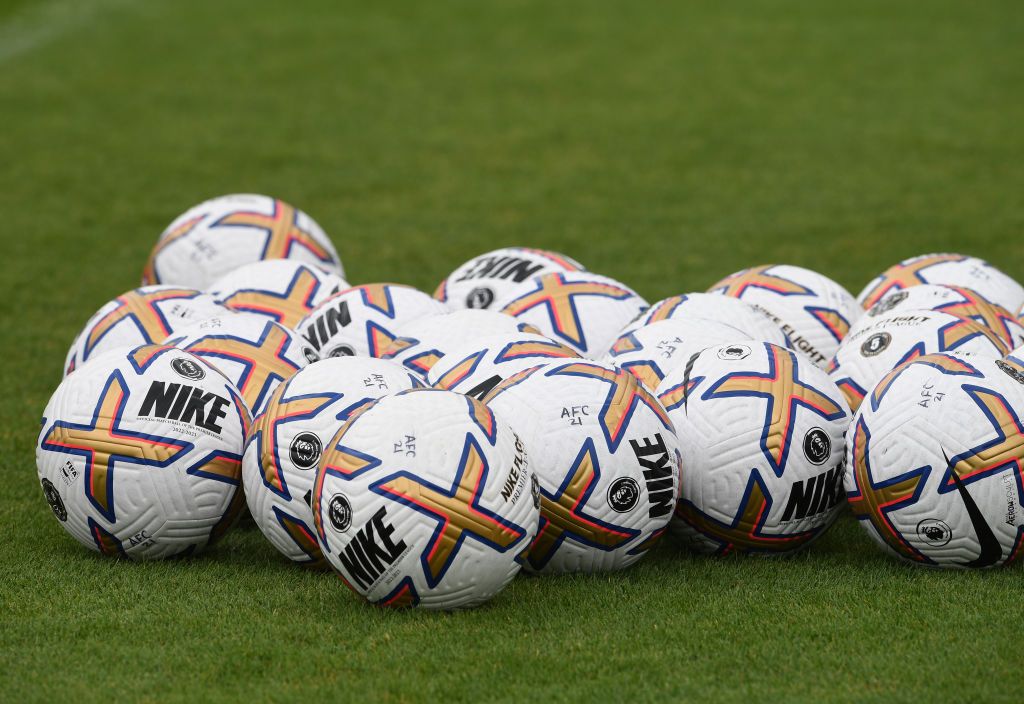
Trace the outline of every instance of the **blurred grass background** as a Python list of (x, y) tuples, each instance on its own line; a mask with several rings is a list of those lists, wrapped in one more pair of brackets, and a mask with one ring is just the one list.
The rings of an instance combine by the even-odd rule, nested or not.
[(1019, 700), (1020, 569), (982, 575), (917, 572), (889, 563), (847, 519), (803, 556), (780, 561), (690, 559), (667, 545), (635, 570), (614, 576), (518, 581), (488, 609), (452, 616), (386, 613), (360, 606), (334, 579), (290, 570), (253, 530), (237, 532), (204, 559), (163, 565), (118, 564), (93, 557), (64, 535), (41, 498), (31, 457), (39, 415), (58, 379), (65, 350), (90, 313), (134, 284), (156, 235), (175, 215), (210, 195), (249, 191), (272, 193), (308, 211), (331, 233), (353, 282), (400, 281), (429, 290), (462, 260), (496, 246), (522, 244), (560, 250), (654, 299), (704, 287), (735, 269), (768, 261), (801, 264), (833, 277), (856, 293), (874, 274), (899, 259), (928, 251), (955, 250), (983, 256), (1018, 278), (1024, 277), (1024, 92), (1024, 6), (1017, 2), (749, 1), (726, 3), (503, 0), (369, 3), (314, 1), (0, 0), (0, 310), (5, 398), (0, 404), (0, 526), (0, 700), (146, 701), (348, 699), (393, 701), (564, 700), (848, 701)]

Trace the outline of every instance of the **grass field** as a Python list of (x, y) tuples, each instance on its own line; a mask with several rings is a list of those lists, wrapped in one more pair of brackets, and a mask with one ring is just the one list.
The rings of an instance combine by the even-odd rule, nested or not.
[(332, 234), (352, 281), (396, 280), (428, 289), (468, 256), (499, 245), (527, 244), (561, 250), (655, 298), (704, 287), (746, 265), (784, 261), (821, 270), (856, 292), (873, 274), (904, 256), (953, 248), (989, 258), (1014, 276), (1024, 276), (1024, 6), (1017, 2), (851, 0), (733, 3), (562, 1), (354, 3), (242, 1), (0, 0), (0, 299), (4, 394), (0, 407), (0, 701), (452, 701), (667, 700), (709, 702), (1021, 701), (1021, 568), (982, 574), (939, 573), (902, 567), (882, 555), (847, 517), (807, 553), (781, 560), (694, 558), (666, 544), (632, 571), (611, 576), (516, 580), (491, 606), (463, 614), (392, 613), (360, 605), (335, 578), (293, 570), (254, 529), (238, 530), (202, 559), (164, 564), (131, 564), (102, 559), (79, 547), (55, 522), (39, 490), (33, 456), (37, 425), (74, 334), (97, 306), (134, 285), (154, 238), (179, 211), (213, 194), (243, 191), (274, 193), (309, 211)]

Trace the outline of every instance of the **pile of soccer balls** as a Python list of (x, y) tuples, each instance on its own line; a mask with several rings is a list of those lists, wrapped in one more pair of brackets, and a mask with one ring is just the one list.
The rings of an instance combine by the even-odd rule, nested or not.
[(521, 569), (540, 574), (620, 570), (638, 561), (669, 529), (683, 545), (703, 553), (788, 553), (820, 537), (846, 505), (882, 548), (911, 563), (944, 567), (990, 567), (1015, 559), (1024, 533), (1024, 366), (1012, 351), (1024, 342), (1022, 286), (982, 260), (955, 254), (928, 255), (900, 262), (869, 284), (858, 300), (825, 276), (792, 265), (759, 266), (730, 275), (705, 292), (680, 295), (650, 304), (629, 287), (550, 251), (506, 247), (458, 266), (432, 296), (397, 283), (350, 286), (330, 240), (309, 216), (278, 200), (261, 196), (227, 196), (202, 203), (175, 220), (159, 239), (143, 272), (143, 285), (100, 307), (71, 346), (63, 379), (45, 410), (36, 454), (45, 499), (60, 522), (80, 543), (106, 554), (146, 559), (195, 554), (221, 537), (247, 508), (260, 531), (288, 559), (310, 567), (333, 568), (352, 589), (373, 603), (450, 609), (478, 605), (497, 594)]

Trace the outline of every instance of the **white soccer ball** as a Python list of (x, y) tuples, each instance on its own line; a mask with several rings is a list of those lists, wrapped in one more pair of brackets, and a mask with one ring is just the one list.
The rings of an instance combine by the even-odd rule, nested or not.
[(540, 573), (598, 572), (624, 569), (639, 560), (661, 537), (676, 505), (680, 483), (679, 449), (672, 423), (657, 398), (629, 373), (612, 365), (583, 360), (562, 360), (516, 373), (497, 386), (484, 399), (497, 416), (513, 424), (530, 451), (531, 464), (540, 482), (541, 526), (527, 556), (527, 568)]
[(1024, 367), (1011, 361), (957, 353), (922, 356), (890, 372), (862, 405), (848, 434), (845, 486), (850, 508), (865, 530), (888, 553), (915, 564), (951, 568), (983, 568), (1007, 564), (1018, 556), (1024, 535), (1024, 428), (1020, 419), (1024, 409)]
[(868, 316), (862, 318), (843, 342), (829, 367), (830, 376), (839, 387), (853, 410), (857, 410), (864, 398), (885, 374), (898, 365), (923, 355), (957, 350), (996, 358), (1001, 357), (1009, 351), (1004, 342), (988, 328), (970, 319), (936, 311), (912, 310), (891, 312), (876, 317)]
[(523, 333), (541, 334), (535, 327), (504, 314), (486, 310), (464, 309), (421, 318), (401, 327), (398, 331), (399, 335), (381, 353), (381, 358), (393, 360), (426, 379), (431, 368), (452, 349), (484, 338), (488, 336), (501, 334), (512, 335)]
[(128, 349), (147, 344), (156, 344), (183, 327), (202, 320), (228, 313), (212, 296), (194, 289), (171, 286), (145, 286), (125, 293), (102, 306), (88, 321), (71, 346), (65, 359), (64, 374), (68, 374), (97, 355), (116, 349)]
[(932, 284), (924, 284), (892, 292), (883, 297), (867, 311), (862, 321), (867, 320), (891, 313), (919, 310), (932, 310), (971, 319), (988, 328), (995, 333), (1010, 349), (1024, 343), (1024, 326), (1006, 309), (989, 301), (977, 292), (961, 287)]
[(358, 410), (328, 444), (317, 471), (312, 500), (315, 527), (324, 556), (353, 590), (375, 604), (450, 610), (476, 606), (496, 596), (520, 570), (521, 561), (536, 532), (539, 519), (535, 480), (527, 450), (512, 429), (476, 400), (456, 393), (426, 388), (388, 396)]
[(206, 289), (217, 279), (242, 265), (267, 259), (291, 259), (318, 265), (344, 278), (344, 270), (331, 241), (317, 223), (307, 214), (280, 200), (261, 195), (247, 194), (234, 194), (211, 199), (193, 207), (174, 220), (160, 236), (143, 271), (142, 281), (143, 285), (164, 283)]
[(910, 258), (892, 266), (869, 283), (859, 295), (857, 300), (865, 308), (871, 308), (889, 293), (923, 284), (937, 284), (967, 288), (980, 294), (986, 299), (1011, 311), (1019, 310), (1024, 303), (1024, 288), (1015, 280), (987, 262), (979, 258), (952, 253), (936, 253)]
[(315, 470), (325, 446), (351, 414), (371, 401), (385, 395), (423, 386), (419, 379), (391, 362), (365, 357), (323, 359), (300, 370), (275, 390), (262, 413), (254, 419), (247, 436), (242, 467), (243, 484), (249, 509), (256, 523), (271, 544), (290, 560), (318, 570), (327, 567), (314, 533), (310, 504)]
[(724, 322), (687, 317), (670, 319), (650, 324), (620, 336), (610, 349), (604, 361), (613, 363), (631, 372), (651, 390), (657, 389), (663, 379), (678, 367), (686, 365), (693, 356), (708, 347), (732, 341), (750, 339), (746, 332)]
[(437, 288), (434, 297), (454, 310), (465, 308), (490, 309), (498, 301), (509, 297), (518, 291), (533, 278), (550, 273), (584, 271), (584, 267), (577, 262), (561, 254), (545, 250), (522, 247), (508, 247), (491, 251), (473, 258), (456, 268)]
[(613, 279), (586, 272), (550, 273), (534, 279), (527, 287), (496, 303), (495, 308), (535, 327), (543, 334), (571, 347), (584, 357), (595, 358), (603, 356), (622, 328), (648, 307), (648, 303), (633, 290)]
[(241, 266), (215, 281), (210, 287), (210, 291), (221, 304), (234, 311), (262, 315), (270, 318), (290, 329), (295, 329), (298, 323), (317, 306), (329, 297), (348, 287), (347, 282), (339, 276), (317, 266), (294, 260), (277, 259), (260, 261)]
[(491, 335), (483, 338), (470, 340), (448, 349), (447, 354), (432, 367), (426, 377), (428, 383), (434, 387), (458, 392), (481, 399), (503, 380), (526, 369), (558, 360), (580, 357), (574, 350), (541, 335), (525, 333)]
[(200, 359), (173, 347), (150, 345), (100, 355), (63, 380), (45, 409), (36, 450), (38, 475), (45, 497), (59, 522), (79, 543), (107, 555), (150, 560), (198, 552), (221, 537), (230, 527), (244, 503), (241, 487), (241, 451), (250, 416), (237, 391), (223, 376)]
[(400, 328), (420, 319), (448, 312), (447, 306), (412, 287), (396, 284), (366, 284), (342, 291), (319, 304), (296, 326), (296, 330), (323, 358), (347, 355), (379, 357), (397, 336)]
[(795, 352), (769, 343), (742, 341), (705, 349), (691, 364), (668, 375), (657, 392), (677, 430), (684, 468), (682, 495), (670, 527), (692, 550), (719, 555), (731, 552), (775, 554), (797, 550), (824, 533), (842, 509), (842, 466), (844, 433), (852, 417), (841, 393), (823, 371)]
[(862, 312), (853, 296), (839, 284), (823, 275), (800, 267), (787, 265), (768, 265), (742, 270), (713, 285), (708, 292), (737, 298), (753, 306), (773, 319), (788, 337), (791, 347), (806, 355), (817, 366), (824, 368), (835, 353), (840, 343)]
[(754, 307), (738, 299), (719, 295), (703, 293), (689, 293), (663, 299), (653, 304), (630, 323), (620, 333), (620, 337), (642, 327), (665, 320), (686, 319), (697, 319), (710, 320), (728, 324), (742, 331), (746, 338), (765, 341), (788, 347), (788, 341), (781, 329), (768, 315)]
[(317, 355), (290, 330), (263, 316), (243, 313), (232, 313), (224, 316), (209, 319), (181, 329), (163, 342), (186, 350), (204, 359), (223, 373), (241, 392), (243, 398), (254, 415), (261, 412), (270, 396), (279, 384), (300, 369), (317, 359)]

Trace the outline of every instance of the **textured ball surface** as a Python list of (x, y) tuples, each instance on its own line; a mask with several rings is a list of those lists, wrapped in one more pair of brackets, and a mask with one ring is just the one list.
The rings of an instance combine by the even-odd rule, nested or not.
[(1000, 338), (1010, 349), (1024, 343), (1024, 327), (1008, 310), (990, 301), (980, 294), (967, 288), (932, 284), (923, 284), (888, 293), (867, 311), (862, 321), (892, 313), (919, 310), (932, 310), (970, 319), (988, 328)]
[(534, 279), (525, 290), (518, 291), (496, 304), (497, 309), (537, 328), (541, 333), (574, 349), (582, 356), (592, 358), (603, 356), (622, 328), (648, 307), (647, 302), (630, 288), (610, 278), (586, 272), (552, 273)]
[(380, 357), (397, 336), (400, 328), (421, 319), (448, 312), (448, 307), (415, 288), (396, 284), (366, 284), (342, 291), (324, 301), (314, 309), (296, 326), (296, 330), (322, 358), (349, 355)]
[(211, 199), (193, 207), (174, 220), (160, 236), (143, 271), (142, 281), (143, 285), (163, 283), (205, 290), (220, 277), (243, 265), (262, 260), (277, 259), (291, 259), (318, 265), (343, 277), (344, 271), (333, 244), (317, 223), (308, 215), (283, 201), (266, 196), (251, 194), (234, 194)]
[(651, 390), (657, 389), (663, 379), (678, 367), (686, 365), (693, 356), (708, 347), (729, 342), (749, 339), (746, 332), (727, 323), (695, 318), (675, 318), (650, 324), (620, 336), (611, 347), (604, 361), (613, 363), (631, 372)]
[(429, 389), (408, 392), (380, 399), (354, 414), (329, 444), (318, 469), (312, 497), (315, 528), (325, 556), (353, 590), (375, 604), (443, 609), (467, 608), (486, 602), (500, 592), (519, 571), (522, 558), (536, 532), (539, 518), (535, 480), (526, 448), (509, 426), (476, 400), (451, 392)]
[(833, 523), (842, 507), (842, 466), (844, 434), (850, 422), (850, 412), (840, 392), (823, 371), (795, 352), (769, 343), (740, 342), (706, 349), (686, 368), (677, 369), (664, 380), (657, 392), (676, 428), (682, 455), (683, 474), (682, 493), (671, 528), (689, 547), (700, 552), (718, 554), (733, 552), (776, 554), (797, 550), (822, 534)]
[(878, 316), (866, 316), (859, 321), (840, 347), (829, 368), (832, 379), (839, 386), (852, 409), (856, 410), (882, 377), (899, 364), (923, 355), (957, 350), (998, 358), (1007, 353), (1008, 349), (1004, 342), (988, 328), (972, 320), (936, 311), (912, 310), (904, 312), (898, 311)]
[(817, 366), (824, 368), (835, 353), (840, 343), (862, 312), (856, 301), (846, 289), (824, 275), (799, 267), (787, 265), (766, 265), (740, 271), (713, 285), (709, 292), (736, 298), (754, 306), (775, 321), (789, 339), (790, 346), (804, 354)]
[(977, 292), (986, 299), (1011, 311), (1017, 311), (1024, 303), (1024, 288), (1012, 278), (982, 259), (955, 253), (936, 253), (910, 258), (892, 266), (869, 283), (856, 299), (865, 308), (871, 308), (889, 293), (923, 284), (937, 284), (967, 288)]
[(194, 289), (169, 286), (146, 286), (125, 293), (101, 307), (88, 321), (71, 346), (65, 360), (64, 373), (68, 374), (97, 355), (116, 349), (128, 349), (147, 344), (156, 344), (183, 327), (207, 318), (226, 314), (227, 310), (211, 296)]
[(958, 353), (923, 356), (890, 372), (862, 405), (847, 436), (847, 459), (844, 483), (851, 510), (864, 529), (888, 553), (915, 564), (951, 568), (986, 568), (1005, 564), (1017, 558), (1024, 535), (1024, 514), (1021, 502), (1024, 497), (1024, 431), (1020, 415), (1024, 409), (1024, 368), (1014, 362)]
[(268, 317), (292, 330), (314, 308), (330, 296), (349, 286), (340, 276), (319, 267), (294, 260), (277, 259), (260, 261), (242, 266), (215, 281), (209, 289), (221, 304), (236, 312), (252, 313)]
[(501, 334), (514, 335), (524, 333), (541, 334), (535, 327), (504, 314), (485, 310), (466, 309), (422, 318), (402, 327), (398, 336), (382, 352), (382, 358), (393, 360), (425, 378), (434, 365), (447, 354), (448, 350), (483, 339), (488, 336)]
[(392, 362), (365, 357), (346, 357), (322, 360), (300, 370), (273, 392), (263, 412), (254, 419), (247, 436), (242, 468), (246, 500), (254, 520), (267, 539), (288, 559), (315, 568), (327, 568), (315, 535), (310, 504), (315, 471), (325, 446), (351, 414), (371, 401), (385, 395), (423, 386), (421, 381)]
[(678, 497), (680, 477), (679, 450), (673, 427), (659, 401), (628, 372), (610, 365), (583, 360), (563, 360), (520, 372), (498, 385), (484, 400), (493, 411), (513, 425), (531, 451), (531, 461), (540, 482), (541, 525), (527, 558), (527, 566), (533, 571), (544, 573), (596, 572), (624, 569), (639, 560), (661, 537), (670, 519)]
[(788, 342), (780, 327), (765, 313), (739, 299), (725, 296), (703, 293), (689, 293), (663, 299), (653, 304), (620, 332), (620, 337), (647, 325), (667, 320), (684, 319), (710, 320), (730, 325), (741, 330), (747, 339), (760, 340), (787, 347)]
[(83, 545), (106, 555), (148, 560), (198, 552), (228, 531), (244, 502), (241, 486), (241, 451), (250, 416), (236, 389), (219, 373), (197, 357), (171, 347), (150, 345), (107, 353), (82, 366), (60, 384), (45, 408), (36, 450), (37, 473), (46, 499), (62, 527)]
[(241, 313), (234, 313), (222, 317), (212, 318), (182, 329), (167, 339), (164, 343), (184, 349), (204, 359), (219, 370), (236, 385), (253, 414), (260, 413), (277, 385), (317, 358), (315, 352), (303, 344), (300, 338), (283, 326), (263, 316)]
[(456, 268), (436, 289), (435, 298), (446, 303), (453, 310), (465, 308), (491, 309), (497, 301), (510, 297), (525, 286), (532, 278), (549, 273), (583, 271), (584, 267), (577, 262), (561, 254), (545, 250), (520, 247), (509, 247), (491, 251), (473, 258)]
[(434, 387), (458, 392), (481, 399), (503, 380), (526, 369), (561, 359), (580, 358), (575, 351), (544, 336), (526, 333), (492, 335), (478, 339), (474, 339), (449, 349), (447, 354), (433, 366), (427, 375), (427, 382)]

